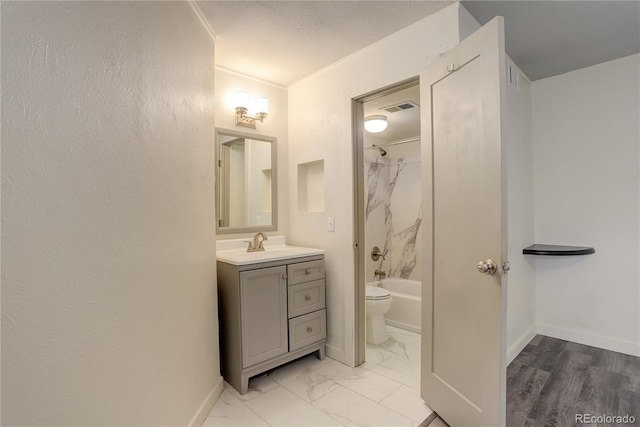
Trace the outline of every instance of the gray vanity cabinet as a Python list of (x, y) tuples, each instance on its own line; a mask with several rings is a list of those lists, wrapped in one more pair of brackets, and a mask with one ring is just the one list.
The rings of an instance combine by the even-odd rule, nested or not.
[(287, 289), (286, 270), (285, 266), (267, 268), (240, 272), (240, 308), (242, 315), (241, 333), (242, 343), (243, 369), (288, 352), (287, 309)]
[(306, 257), (244, 265), (236, 265), (217, 261), (220, 328), (221, 369), (224, 379), (243, 395), (247, 392), (249, 378), (310, 353), (315, 353), (319, 359), (324, 359), (326, 336), (325, 277), (323, 255), (314, 255)]

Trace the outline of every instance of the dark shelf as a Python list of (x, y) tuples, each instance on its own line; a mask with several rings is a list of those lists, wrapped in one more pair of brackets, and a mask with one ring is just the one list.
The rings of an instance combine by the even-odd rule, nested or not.
[(523, 254), (533, 255), (554, 256), (562, 256), (583, 255), (594, 254), (596, 250), (592, 247), (568, 246), (559, 245), (537, 244), (532, 245), (523, 249)]

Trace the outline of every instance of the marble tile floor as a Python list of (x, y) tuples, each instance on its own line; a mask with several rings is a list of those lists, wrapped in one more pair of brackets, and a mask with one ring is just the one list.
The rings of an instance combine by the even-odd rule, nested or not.
[(425, 426), (423, 427), (450, 427), (442, 418), (438, 417), (437, 416), (434, 420)]
[(366, 345), (366, 363), (358, 367), (351, 368), (328, 357), (321, 361), (310, 355), (251, 379), (248, 393), (242, 396), (226, 382), (223, 392), (203, 424), (204, 427), (217, 426), (293, 426), (297, 427), (316, 426), (420, 426), (433, 412), (419, 396), (420, 360), (420, 335), (388, 326), (391, 339), (380, 345)]

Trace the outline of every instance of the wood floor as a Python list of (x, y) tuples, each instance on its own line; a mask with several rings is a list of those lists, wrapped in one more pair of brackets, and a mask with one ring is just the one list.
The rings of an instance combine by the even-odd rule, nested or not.
[[(537, 335), (507, 368), (507, 426), (576, 426), (576, 414), (623, 416), (627, 415), (635, 417), (635, 425), (640, 425), (640, 358), (543, 336)], [(603, 425), (624, 425), (613, 423), (606, 423)]]

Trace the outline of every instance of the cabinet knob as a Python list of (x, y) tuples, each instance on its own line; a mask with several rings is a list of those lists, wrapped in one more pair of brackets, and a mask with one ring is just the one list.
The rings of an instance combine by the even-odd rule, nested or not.
[(305, 272), (306, 275), (310, 275), (311, 274), (311, 270), (309, 269), (308, 268)]
[(309, 295), (307, 295), (305, 298), (306, 301), (309, 301), (313, 298)]
[(310, 333), (314, 330), (310, 327), (307, 327), (307, 332)]
[(287, 280), (288, 277), (287, 274), (282, 274), (282, 278), (283, 280)]

